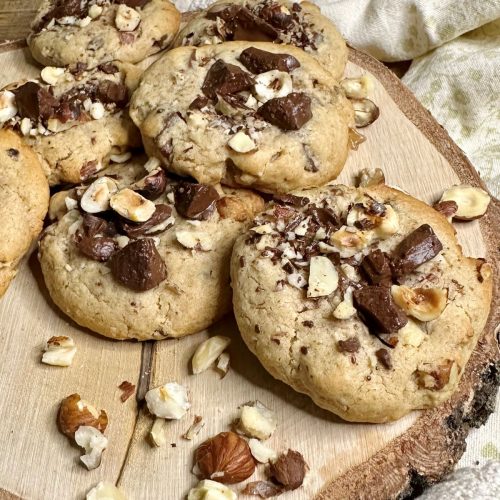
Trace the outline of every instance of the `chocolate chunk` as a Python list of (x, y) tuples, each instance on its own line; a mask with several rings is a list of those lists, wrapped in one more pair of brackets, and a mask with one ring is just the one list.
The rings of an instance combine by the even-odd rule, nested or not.
[(37, 32), (47, 26), (52, 19), (59, 19), (63, 17), (72, 16), (79, 18), (82, 18), (86, 16), (88, 12), (88, 4), (86, 1), (78, 0), (57, 0), (52, 3), (52, 8), (43, 16), (38, 24), (34, 29)]
[(351, 337), (345, 340), (339, 340), (337, 343), (337, 348), (339, 352), (357, 353), (359, 350), (361, 346), (359, 341), (357, 337)]
[(196, 184), (185, 182), (180, 182), (175, 189), (175, 207), (179, 214), (184, 217), (189, 219), (204, 220), (208, 219), (215, 209), (215, 202), (219, 199), (219, 195), (214, 187), (202, 184)]
[(257, 74), (273, 70), (277, 70), (289, 73), (300, 66), (299, 61), (294, 56), (284, 53), (277, 54), (275, 53), (265, 51), (254, 47), (251, 47), (244, 50), (240, 55), (239, 59), (244, 66), (250, 71)]
[(294, 206), (295, 207), (301, 207), (305, 206), (310, 202), (309, 198), (305, 197), (300, 197), (295, 195), (289, 194), (285, 194), (281, 195), (273, 195), (273, 199), (275, 202)]
[(27, 83), (12, 91), (14, 92), (16, 99), (16, 105), (18, 109), (18, 113), (21, 118), (27, 117), (36, 122), (39, 119), (46, 120), (52, 116), (58, 105), (58, 101), (44, 88), (34, 82), (27, 82)]
[(228, 4), (217, 5), (217, 3), (208, 9), (206, 14), (206, 18), (211, 20), (215, 20), (219, 17), (225, 21), (230, 21), (242, 7), (240, 6), (228, 3)]
[(307, 320), (302, 322), (303, 326), (308, 327), (306, 328), (310, 328), (314, 327), (314, 322), (309, 320)]
[(294, 3), (292, 6), (292, 11), (295, 12), (300, 12), (302, 9), (299, 3)]
[(108, 63), (99, 64), (98, 69), (106, 74), (115, 74), (119, 72), (119, 68), (115, 65), (112, 63), (108, 62)]
[(86, 163), (81, 167), (80, 172), (80, 177), (82, 181), (86, 181), (87, 180), (96, 174), (98, 170), (98, 161), (96, 160), (91, 160)]
[(294, 490), (298, 488), (302, 485), (307, 469), (307, 465), (302, 455), (298, 452), (289, 449), (287, 453), (282, 453), (275, 462), (271, 464), (269, 469), (270, 477), (277, 483), (283, 486), (287, 490)]
[(237, 10), (234, 10), (232, 18), (227, 21), (227, 26), (232, 34), (231, 39), (237, 41), (255, 41), (274, 42), (279, 36), (278, 31), (270, 24), (256, 16), (249, 9), (242, 7)]
[(104, 262), (108, 260), (118, 249), (118, 245), (112, 237), (117, 233), (113, 224), (99, 217), (89, 214), (85, 214), (83, 218), (81, 229), (75, 234), (75, 243), (78, 248), (83, 254), (92, 259), (97, 261)]
[(378, 286), (365, 286), (353, 292), (354, 304), (362, 320), (367, 326), (371, 332), (375, 334), (396, 332), (406, 325), (408, 321), (406, 314), (394, 302), (389, 288)]
[(106, 220), (100, 217), (95, 216), (87, 213), (83, 216), (82, 227), (85, 236), (90, 237), (94, 237), (98, 235), (111, 237), (116, 235), (116, 229), (113, 223)]
[(77, 79), (86, 71), (88, 67), (87, 63), (79, 62), (77, 62), (76, 65), (72, 66), (68, 68), (71, 74), (75, 76), (76, 80)]
[(143, 179), (141, 183), (141, 188), (137, 190), (140, 194), (150, 200), (154, 200), (164, 193), (167, 186), (168, 181), (165, 173), (161, 168), (157, 172), (153, 172), (148, 176)]
[(390, 286), (392, 282), (392, 272), (389, 257), (379, 249), (377, 249), (364, 257), (361, 263), (361, 269), (368, 281), (372, 285), (377, 285)]
[(375, 352), (378, 361), (382, 366), (388, 370), (392, 369), (392, 362), (390, 354), (386, 349), (382, 348)]
[(152, 235), (164, 231), (167, 227), (158, 231), (151, 232), (152, 228), (164, 222), (170, 217), (172, 210), (170, 206), (163, 204), (158, 204), (155, 211), (148, 221), (141, 223), (133, 223), (128, 221), (122, 220), (119, 223), (119, 227), (120, 231), (126, 234), (130, 238), (136, 238), (145, 234)]
[(10, 158), (17, 159), (19, 156), (19, 152), (18, 150), (13, 148), (9, 148), (7, 151), (7, 153)]
[(283, 30), (289, 27), (293, 22), (293, 18), (291, 14), (285, 10), (284, 11), (281, 5), (276, 3), (267, 5), (260, 11), (260, 17), (273, 26), (279, 29)]
[(332, 229), (337, 228), (341, 226), (339, 219), (333, 210), (329, 208), (322, 208), (312, 204), (305, 213), (310, 216), (313, 222), (326, 229)]
[(419, 266), (435, 257), (443, 248), (442, 244), (429, 224), (425, 224), (420, 226), (399, 243), (392, 256), (393, 272), (396, 277), (400, 278), (407, 274), (412, 272)]
[(209, 99), (205, 96), (197, 96), (191, 103), (189, 106), (190, 111), (191, 110), (199, 110), (208, 105), (209, 101)]
[(311, 98), (304, 93), (293, 92), (284, 97), (271, 99), (261, 106), (258, 113), (264, 120), (284, 130), (298, 130), (307, 122), (312, 118), (311, 105)]
[(123, 107), (127, 104), (128, 100), (128, 89), (124, 84), (118, 83), (113, 82), (109, 80), (105, 80), (100, 82), (98, 86), (96, 96), (101, 102), (106, 103), (115, 103), (119, 107)]
[(157, 250), (153, 240), (149, 238), (143, 238), (131, 242), (126, 246), (115, 254), (110, 261), (110, 267), (114, 278), (123, 285), (135, 291), (141, 292), (149, 290), (159, 285), (167, 276), (165, 265)]
[(130, 7), (135, 8), (144, 6), (152, 0), (115, 0), (115, 3), (121, 4), (125, 4)]
[(215, 100), (218, 94), (224, 95), (236, 93), (251, 88), (254, 84), (253, 77), (248, 73), (244, 71), (238, 66), (224, 62), (223, 60), (219, 59), (212, 65), (205, 78), (202, 88), (203, 93), (209, 98)]

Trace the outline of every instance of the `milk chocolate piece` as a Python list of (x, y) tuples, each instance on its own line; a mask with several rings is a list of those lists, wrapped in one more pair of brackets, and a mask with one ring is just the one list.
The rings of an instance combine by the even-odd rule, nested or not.
[(291, 14), (286, 12), (282, 6), (278, 4), (271, 4), (265, 6), (260, 12), (260, 17), (273, 26), (279, 29), (285, 30), (293, 22), (293, 18)]
[(124, 84), (118, 83), (113, 82), (109, 80), (105, 80), (100, 82), (97, 90), (96, 95), (99, 100), (104, 103), (115, 103), (118, 107), (123, 107), (127, 104), (128, 100), (128, 89)]
[(151, 232), (151, 229), (165, 221), (170, 217), (172, 210), (170, 206), (163, 204), (158, 204), (154, 213), (147, 222), (139, 223), (134, 223), (129, 221), (121, 220), (118, 228), (130, 238), (136, 238), (145, 234), (152, 235), (164, 231), (166, 228), (159, 231)]
[(191, 110), (199, 110), (208, 105), (209, 101), (209, 99), (205, 96), (197, 96), (191, 103), (189, 106), (190, 111)]
[(375, 352), (378, 361), (382, 366), (388, 370), (392, 369), (392, 363), (391, 356), (388, 350), (381, 348)]
[(366, 286), (353, 292), (354, 305), (358, 311), (361, 318), (371, 332), (375, 334), (396, 332), (406, 325), (408, 321), (406, 314), (394, 302), (389, 288), (380, 286)]
[(304, 93), (293, 92), (284, 97), (276, 98), (269, 100), (260, 107), (258, 114), (266, 121), (284, 130), (298, 130), (312, 118), (311, 105), (311, 98)]
[(249, 9), (243, 7), (234, 12), (234, 16), (228, 22), (228, 26), (232, 34), (232, 40), (239, 41), (256, 41), (273, 42), (278, 38), (279, 34), (276, 29), (264, 20), (254, 15)]
[(371, 285), (379, 285), (390, 286), (392, 282), (392, 274), (389, 257), (379, 249), (376, 249), (364, 257), (361, 263), (361, 270)]
[(141, 184), (144, 184), (142, 188), (137, 190), (140, 194), (150, 200), (154, 200), (164, 193), (167, 186), (168, 181), (165, 173), (161, 168), (157, 172), (153, 172), (142, 180)]
[(39, 119), (46, 120), (52, 116), (58, 105), (58, 101), (44, 88), (34, 82), (27, 82), (27, 83), (12, 91), (14, 92), (16, 99), (16, 105), (18, 109), (18, 113), (21, 118), (27, 117), (36, 122)]
[(394, 274), (398, 279), (412, 272), (419, 266), (435, 257), (443, 248), (442, 244), (434, 232), (431, 226), (425, 224), (420, 226), (399, 243), (392, 256), (393, 270)]
[(185, 182), (180, 182), (175, 189), (175, 207), (179, 214), (184, 217), (189, 219), (204, 220), (208, 219), (215, 209), (215, 202), (219, 199), (219, 195), (214, 187), (202, 184), (196, 184)]
[(251, 47), (244, 50), (240, 55), (239, 59), (246, 68), (253, 73), (257, 74), (273, 70), (277, 70), (289, 73), (300, 66), (299, 61), (294, 56), (284, 53), (274, 53), (265, 51), (254, 47)]
[(358, 352), (361, 346), (359, 341), (357, 337), (351, 337), (345, 340), (339, 340), (337, 343), (337, 348), (339, 352), (343, 352), (354, 353)]
[(291, 205), (295, 207), (302, 207), (308, 204), (310, 200), (306, 197), (300, 197), (295, 195), (289, 194), (283, 194), (281, 195), (274, 195), (273, 200), (280, 204)]
[(89, 214), (85, 214), (82, 223), (82, 228), (76, 232), (75, 239), (75, 243), (78, 248), (83, 254), (92, 259), (97, 261), (104, 262), (108, 260), (118, 249), (118, 245), (112, 237), (117, 233), (113, 224), (99, 217)]
[(159, 285), (167, 276), (165, 265), (157, 250), (153, 240), (149, 238), (143, 238), (131, 242), (126, 246), (115, 254), (110, 261), (110, 267), (114, 278), (123, 285), (135, 291), (140, 292), (149, 290)]
[(87, 1), (77, 0), (57, 0), (52, 3), (52, 8), (43, 16), (38, 24), (34, 29), (36, 33), (47, 26), (52, 19), (59, 19), (63, 17), (70, 17), (82, 18), (86, 16), (88, 12), (88, 5)]
[(97, 235), (108, 236), (112, 236), (116, 235), (116, 229), (113, 223), (106, 220), (100, 217), (90, 214), (86, 213), (83, 217), (82, 225), (82, 229), (85, 235), (85, 236), (94, 237)]
[(248, 73), (244, 71), (238, 66), (224, 62), (221, 58), (212, 65), (205, 78), (202, 88), (203, 93), (209, 98), (215, 100), (218, 94), (224, 95), (227, 94), (233, 94), (241, 91), (250, 89), (254, 84), (253, 77)]

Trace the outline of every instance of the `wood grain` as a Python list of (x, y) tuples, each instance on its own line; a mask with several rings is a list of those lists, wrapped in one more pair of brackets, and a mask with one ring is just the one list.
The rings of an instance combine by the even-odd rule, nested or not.
[(0, 41), (24, 39), (27, 36), (31, 22), (38, 8), (43, 0), (0, 0)]

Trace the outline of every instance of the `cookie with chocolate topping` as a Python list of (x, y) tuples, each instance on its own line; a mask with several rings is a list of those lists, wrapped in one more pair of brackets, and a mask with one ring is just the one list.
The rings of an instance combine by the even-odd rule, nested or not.
[(205, 10), (198, 13), (181, 29), (175, 38), (172, 46), (202, 46), (208, 44), (216, 44), (229, 41), (258, 41), (297, 46), (315, 57), (336, 79), (341, 79), (347, 60), (347, 47), (339, 32), (331, 21), (321, 14), (320, 9), (312, 3), (306, 1), (300, 3), (287, 0), (239, 0), (233, 1), (219, 0)]
[(263, 198), (248, 190), (206, 186), (165, 177), (151, 199), (146, 198), (144, 188), (163, 171), (157, 162), (138, 157), (125, 164), (111, 166), (99, 173), (96, 180), (55, 195), (52, 199), (50, 214), (58, 218), (45, 232), (39, 246), (39, 258), (46, 285), (53, 300), (66, 314), (79, 324), (103, 335), (117, 339), (160, 339), (187, 335), (203, 330), (231, 310), (231, 292), (229, 280), (229, 263), (232, 246), (237, 236), (246, 230), (250, 221), (264, 206)]
[(319, 186), (331, 181), (340, 173), (348, 154), (349, 128), (353, 123), (353, 109), (330, 74), (310, 55), (296, 47), (260, 42), (228, 42), (223, 44), (198, 47), (181, 47), (167, 53), (146, 71), (131, 101), (130, 112), (132, 118), (141, 131), (146, 151), (161, 160), (166, 169), (180, 175), (192, 177), (202, 183), (236, 185), (274, 193), (286, 193), (294, 189)]
[(11, 84), (0, 92), (0, 99), (3, 105), (2, 128), (15, 130), (37, 153), (51, 185), (62, 183), (78, 183), (93, 176), (108, 164), (112, 155), (116, 155), (141, 144), (140, 135), (129, 117), (127, 108), (138, 70), (131, 65), (116, 62), (103, 65), (93, 70), (87, 70), (83, 65), (76, 71), (60, 68), (44, 68), (39, 79)]
[(272, 375), (311, 397), (318, 405), (350, 421), (385, 422), (397, 419), (416, 409), (432, 408), (447, 400), (454, 392), (488, 316), (492, 290), (491, 267), (482, 260), (465, 257), (446, 218), (424, 203), (385, 185), (357, 188), (330, 186), (277, 197), (267, 210), (255, 218), (252, 229), (237, 239), (233, 252), (231, 268), (234, 311), (244, 342)]
[(114, 60), (133, 63), (137, 63), (167, 47), (171, 42), (179, 27), (180, 21), (180, 14), (172, 3), (166, 0), (45, 0), (39, 10), (32, 25), (32, 29), (28, 39), (28, 45), (34, 58), (43, 65), (60, 67), (69, 65), (86, 64), (88, 68), (93, 68), (101, 64)]

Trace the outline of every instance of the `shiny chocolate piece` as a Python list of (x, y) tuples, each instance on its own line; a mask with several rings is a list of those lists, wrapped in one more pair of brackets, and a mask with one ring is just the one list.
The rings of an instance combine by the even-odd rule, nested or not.
[(113, 277), (119, 282), (128, 288), (138, 292), (146, 291), (156, 287), (167, 278), (167, 274), (165, 265), (157, 250), (153, 240), (149, 238), (134, 240), (115, 254), (110, 261), (110, 266)]
[(269, 100), (260, 107), (258, 114), (267, 122), (284, 130), (298, 130), (312, 118), (311, 103), (311, 98), (304, 93), (293, 92), (284, 97), (276, 98)]
[(250, 89), (254, 84), (253, 77), (248, 73), (244, 71), (238, 66), (224, 62), (221, 58), (212, 65), (205, 78), (202, 88), (203, 93), (209, 98), (216, 100), (217, 94), (224, 95), (231, 94)]
[(276, 4), (271, 3), (271, 4), (265, 6), (260, 12), (260, 17), (273, 26), (279, 29), (284, 30), (290, 26), (293, 21), (293, 16), (281, 5), (276, 3)]
[(151, 1), (152, 0), (114, 0), (114, 3), (123, 4), (125, 4), (130, 7), (135, 8), (139, 7), (143, 7)]
[(234, 17), (230, 20), (228, 24), (232, 34), (232, 40), (239, 41), (255, 41), (274, 42), (279, 36), (278, 31), (271, 25), (262, 19), (253, 14), (249, 9), (243, 7), (234, 13)]
[(208, 105), (210, 101), (206, 96), (197, 96), (191, 103), (189, 106), (190, 111), (191, 110), (199, 110)]
[(115, 74), (119, 72), (119, 68), (114, 64), (110, 62), (107, 63), (99, 64), (98, 69), (101, 71), (106, 74)]
[(353, 292), (354, 305), (358, 311), (360, 317), (369, 329), (371, 333), (375, 334), (396, 332), (406, 325), (408, 321), (406, 314), (394, 302), (389, 288), (380, 286), (365, 286)]
[(14, 92), (16, 99), (16, 104), (19, 116), (22, 118), (26, 117), (36, 122), (40, 119), (42, 120), (46, 120), (52, 116), (58, 105), (58, 101), (44, 88), (34, 82), (27, 82), (27, 83), (12, 91)]
[(164, 222), (170, 217), (172, 210), (170, 206), (163, 204), (158, 204), (154, 213), (146, 222), (140, 223), (134, 223), (129, 221), (121, 220), (119, 226), (120, 231), (126, 234), (130, 238), (136, 238), (145, 235), (153, 235), (165, 231), (168, 227), (156, 230), (153, 229)]
[(300, 66), (299, 61), (294, 56), (284, 53), (274, 53), (265, 51), (254, 47), (251, 47), (244, 50), (240, 55), (239, 59), (244, 66), (250, 71), (255, 74), (257, 74), (273, 70), (277, 70), (289, 73)]
[(378, 361), (385, 369), (389, 370), (393, 367), (390, 353), (387, 349), (381, 348), (375, 352)]
[(138, 191), (141, 195), (150, 200), (154, 200), (160, 196), (164, 193), (168, 183), (167, 177), (165, 173), (162, 169), (157, 169), (159, 170), (153, 172), (141, 180), (139, 189), (133, 189)]
[(89, 214), (85, 214), (83, 218), (81, 229), (75, 234), (75, 243), (77, 247), (83, 254), (92, 259), (100, 262), (104, 262), (110, 259), (113, 254), (117, 251), (118, 247), (117, 242), (111, 237), (116, 234), (116, 230), (113, 224), (99, 217)]
[(366, 278), (371, 285), (376, 285), (391, 286), (392, 282), (392, 272), (389, 257), (379, 249), (376, 249), (364, 257), (361, 263), (361, 269)]
[(57, 0), (52, 3), (52, 8), (43, 16), (38, 24), (35, 28), (36, 32), (40, 31), (48, 25), (52, 19), (58, 19), (71, 16), (71, 17), (82, 18), (87, 16), (89, 6), (86, 0)]
[(393, 272), (398, 279), (412, 272), (419, 266), (435, 257), (443, 248), (442, 244), (434, 232), (431, 226), (425, 224), (420, 226), (399, 243), (392, 256)]
[(175, 208), (180, 215), (188, 219), (203, 220), (207, 220), (215, 210), (215, 202), (219, 199), (219, 195), (214, 187), (202, 184), (197, 184), (185, 182), (180, 182), (175, 189)]
[(300, 197), (295, 195), (289, 194), (283, 194), (281, 195), (274, 195), (273, 200), (277, 203), (282, 204), (291, 205), (295, 207), (301, 207), (305, 206), (310, 202), (309, 198), (305, 197)]
[(105, 80), (99, 83), (96, 93), (97, 98), (104, 103), (115, 103), (118, 107), (123, 107), (127, 104), (128, 100), (128, 89), (124, 84), (118, 83), (113, 82), (109, 80)]

